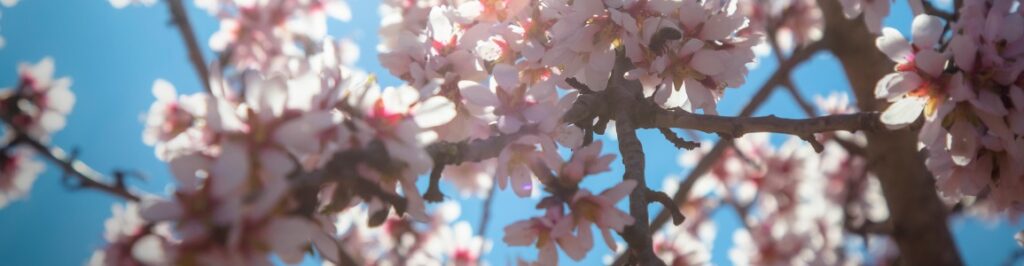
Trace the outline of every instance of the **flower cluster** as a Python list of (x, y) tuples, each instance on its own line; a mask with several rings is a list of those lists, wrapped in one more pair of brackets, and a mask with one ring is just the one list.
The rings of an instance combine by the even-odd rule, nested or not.
[[(542, 189), (550, 193), (538, 206), (545, 215), (508, 225), (504, 241), (512, 245), (536, 245), (540, 251), (538, 264), (556, 264), (558, 247), (578, 261), (593, 247), (593, 227), (600, 231), (608, 247), (616, 248), (611, 231), (621, 232), (635, 220), (614, 205), (638, 187), (635, 181), (622, 182), (597, 195), (579, 186), (585, 177), (608, 171), (614, 156), (601, 154), (602, 142), (585, 143), (583, 130), (560, 119), (580, 94), (604, 91), (615, 78), (640, 79), (647, 96), (658, 98), (665, 107), (716, 113), (715, 104), (725, 88), (741, 86), (761, 35), (742, 31), (747, 24), (733, 1), (678, 2), (674, 1), (384, 1), (380, 62), (405, 84), (381, 89), (374, 78), (350, 67), (357, 53), (351, 44), (326, 37), (326, 17), (344, 20), (351, 15), (341, 0), (199, 0), (195, 3), (219, 19), (222, 27), (210, 38), (210, 46), (223, 55), (210, 69), (208, 92), (180, 95), (171, 83), (157, 79), (152, 89), (157, 101), (150, 107), (143, 136), (146, 144), (155, 146), (157, 158), (168, 163), (178, 184), (167, 198), (146, 197), (138, 206), (117, 207), (109, 229), (109, 247), (98, 252), (94, 261), (106, 264), (158, 263), (177, 264), (267, 264), (271, 254), (288, 263), (296, 263), (313, 250), (331, 264), (350, 264), (353, 260), (437, 263), (439, 259), (473, 265), (489, 244), (473, 236), (466, 223), (448, 227), (452, 219), (429, 214), (416, 182), (436, 164), (426, 146), (499, 137), (511, 138), (492, 160), (457, 162), (440, 173), (466, 194), (479, 194), (495, 185), (524, 198)], [(637, 65), (635, 70), (612, 77), (616, 64)], [(568, 161), (559, 154), (560, 147), (573, 150)]]
[(747, 26), (748, 20), (737, 9), (737, 1), (660, 1), (642, 2), (638, 1), (631, 5), (624, 5), (622, 13), (610, 12), (610, 17), (623, 25), (616, 40), (624, 45), (626, 55), (637, 68), (626, 73), (626, 78), (639, 80), (643, 85), (645, 95), (654, 97), (656, 102), (667, 108), (681, 108), (688, 111), (700, 110), (706, 114), (717, 114), (717, 102), (727, 87), (738, 87), (745, 83), (747, 71), (746, 64), (754, 62), (755, 56), (752, 47), (762, 42), (759, 33), (736, 34)]
[(301, 56), (314, 53), (305, 49), (310, 46), (314, 47), (327, 36), (327, 17), (346, 22), (351, 18), (351, 12), (345, 0), (264, 0), (260, 1), (242, 0), (195, 0), (195, 4), (220, 20), (220, 29), (209, 38), (209, 45), (213, 50), (225, 53), (233, 67), (258, 69), (268, 72), (284, 68), (287, 63), (281, 55), (294, 56)]
[(17, 87), (0, 90), (0, 116), (6, 124), (3, 130), (4, 135), (0, 141), (0, 208), (11, 202), (27, 195), (37, 177), (43, 170), (43, 164), (35, 160), (35, 150), (25, 142), (30, 141), (48, 142), (51, 135), (65, 126), (66, 117), (74, 105), (75, 97), (70, 91), (71, 79), (66, 77), (54, 78), (54, 62), (52, 58), (47, 57), (34, 64), (21, 63), (18, 68), (19, 80)]
[(539, 177), (545, 188), (551, 195), (543, 198), (537, 208), (544, 211), (544, 215), (516, 222), (505, 227), (504, 242), (512, 246), (524, 246), (535, 245), (540, 251), (535, 265), (557, 265), (557, 252), (559, 248), (574, 260), (581, 260), (594, 245), (592, 225), (597, 227), (610, 249), (615, 250), (617, 246), (610, 231), (623, 232), (624, 227), (634, 223), (634, 218), (613, 206), (636, 188), (637, 184), (634, 180), (626, 180), (597, 195), (592, 194), (588, 189), (578, 187), (584, 176), (609, 171), (608, 164), (614, 159), (613, 155), (599, 155), (602, 145), (600, 141), (577, 150), (569, 161), (565, 162), (558, 158), (546, 162), (539, 158), (532, 159), (529, 167)]
[(750, 35), (762, 33), (769, 34), (774, 33), (780, 49), (785, 52), (818, 40), (822, 37), (824, 30), (824, 19), (822, 11), (814, 0), (784, 0), (780, 1), (756, 0), (754, 1), (739, 1), (739, 9), (750, 21), (750, 25), (742, 30), (739, 35)]
[(365, 221), (369, 214), (365, 209), (355, 208), (340, 215), (336, 223), (339, 245), (354, 263), (361, 265), (372, 264), (403, 264), (422, 265), (441, 264), (445, 261), (455, 265), (477, 265), (482, 252), (489, 251), (491, 243), (479, 236), (475, 236), (470, 225), (464, 221), (455, 222), (460, 212), (459, 205), (452, 203), (442, 203), (435, 211), (426, 223), (418, 223), (392, 216), (380, 227), (367, 227)]
[[(194, 262), (205, 264), (264, 264), (271, 253), (290, 263), (300, 262), (311, 243), (329, 261), (337, 262), (339, 258), (332, 215), (365, 200), (371, 212), (388, 211), (391, 207), (418, 220), (427, 220), (425, 207), (414, 184), (417, 176), (426, 172), (432, 163), (424, 148), (437, 134), (425, 129), (450, 120), (454, 114), (452, 104), (442, 97), (432, 97), (421, 101), (417, 91), (407, 86), (381, 89), (368, 77), (341, 64), (344, 52), (338, 43), (325, 40), (319, 54), (306, 58), (304, 72), (266, 74), (255, 71), (241, 71), (225, 78), (216, 66), (211, 77), (212, 92), (178, 96), (169, 82), (158, 80), (152, 88), (158, 101), (151, 107), (143, 139), (157, 148), (157, 157), (169, 163), (178, 185), (171, 198), (146, 200), (139, 211), (145, 228), (171, 224), (173, 238), (163, 248), (164, 260), (177, 263)], [(305, 202), (311, 195), (318, 205)], [(344, 160), (345, 156), (358, 157), (362, 160)], [(136, 259), (138, 254), (123, 253)]]
[(1021, 3), (1013, 0), (967, 1), (959, 11), (961, 17), (949, 26), (953, 33), (949, 39), (943, 39), (944, 20), (934, 16), (920, 15), (913, 21), (913, 42), (909, 43), (895, 30), (886, 28), (877, 43), (880, 49), (897, 62), (896, 71), (879, 82), (875, 95), (894, 102), (883, 114), (882, 121), (893, 127), (902, 127), (912, 123), (923, 113), (925, 117), (919, 140), (928, 151), (927, 167), (937, 176), (937, 186), (944, 197), (955, 200), (967, 197), (987, 195), (991, 208), (1018, 214), (1024, 211), (1024, 196), (1017, 192), (1024, 188), (1024, 168), (1018, 162), (1024, 160), (1024, 107), (1024, 78), (1021, 74), (1024, 66), (1024, 16), (1019, 12), (1013, 12), (1011, 7)]

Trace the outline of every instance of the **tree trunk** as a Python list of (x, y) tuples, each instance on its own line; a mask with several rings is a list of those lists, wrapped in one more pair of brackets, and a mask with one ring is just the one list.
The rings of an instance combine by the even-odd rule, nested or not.
[[(924, 165), (924, 158), (917, 150), (917, 130), (905, 130), (867, 133), (869, 170), (879, 178), (888, 207), (893, 228), (892, 237), (899, 249), (901, 261), (906, 265), (962, 265), (961, 260), (948, 226), (948, 211), (937, 195), (933, 178)], [(874, 97), (875, 84), (883, 76), (893, 71), (893, 63), (874, 46), (875, 36), (867, 30), (861, 18), (850, 20), (845, 18), (837, 1), (819, 0), (819, 4), (825, 13), (826, 21), (826, 44), (842, 64), (858, 101), (859, 108), (864, 111), (881, 111), (888, 105)]]

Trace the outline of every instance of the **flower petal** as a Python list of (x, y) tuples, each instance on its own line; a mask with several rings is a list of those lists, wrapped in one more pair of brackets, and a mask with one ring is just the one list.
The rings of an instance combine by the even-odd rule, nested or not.
[(881, 115), (880, 120), (890, 129), (897, 129), (902, 128), (914, 122), (921, 114), (924, 108), (927, 99), (920, 97), (906, 97), (897, 101), (888, 107)]
[(923, 14), (922, 14), (915, 17), (912, 23), (912, 36), (914, 45), (919, 49), (928, 50), (932, 49), (938, 42), (943, 32), (943, 21), (939, 17)]
[(434, 96), (420, 103), (413, 112), (415, 121), (421, 128), (427, 128), (439, 126), (447, 123), (453, 119), (456, 115), (455, 105), (445, 97), (441, 96)]
[(891, 28), (884, 28), (882, 31), (882, 35), (876, 39), (876, 46), (894, 62), (906, 62), (908, 57), (912, 54), (910, 45), (900, 32), (898, 30)]

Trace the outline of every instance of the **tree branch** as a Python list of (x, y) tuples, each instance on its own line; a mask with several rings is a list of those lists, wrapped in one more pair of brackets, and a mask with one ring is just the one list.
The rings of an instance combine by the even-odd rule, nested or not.
[(754, 117), (732, 117), (698, 114), (682, 111), (662, 111), (657, 112), (651, 119), (637, 120), (636, 127), (641, 128), (675, 128), (699, 130), (710, 133), (717, 133), (731, 137), (739, 137), (748, 133), (764, 132), (779, 133), (803, 137), (822, 132), (841, 131), (839, 130), (854, 132), (859, 130), (874, 131), (885, 129), (884, 125), (879, 121), (877, 113), (864, 113), (833, 115), (802, 119), (791, 119), (772, 116)]
[(439, 183), (445, 164), (441, 163), (435, 163), (433, 168), (430, 174), (429, 181), (428, 189), (423, 195), (424, 200), (431, 202), (438, 202), (442, 201), (444, 197), (443, 193), (439, 190)]
[(673, 224), (678, 226), (685, 220), (685, 216), (681, 212), (678, 205), (664, 192), (647, 189), (646, 194), (650, 204), (656, 202), (662, 204), (666, 211), (670, 213), (672, 217)]
[(699, 148), (701, 144), (699, 142), (689, 141), (677, 135), (668, 128), (664, 127), (659, 127), (658, 129), (662, 135), (678, 149), (692, 150), (696, 148)]
[(525, 127), (518, 132), (509, 134), (501, 134), (485, 139), (480, 139), (455, 142), (442, 141), (429, 145), (426, 149), (436, 164), (457, 165), (463, 162), (477, 162), (497, 157), (504, 148), (506, 146), (516, 140), (520, 137), (535, 133), (537, 129), (530, 127)]
[(207, 93), (211, 92), (209, 77), (209, 71), (207, 67), (207, 63), (204, 59), (193, 29), (187, 15), (187, 12), (181, 0), (166, 0), (172, 17), (172, 22), (178, 29), (188, 51), (189, 59), (193, 67), (200, 79)]
[(642, 145), (635, 132), (637, 128), (634, 124), (639, 106), (636, 105), (642, 98), (639, 81), (625, 79), (623, 74), (633, 66), (620, 51), (616, 57), (616, 64), (613, 69), (611, 79), (605, 97), (613, 99), (612, 108), (617, 111), (615, 117), (619, 148), (625, 170), (622, 180), (634, 180), (638, 186), (629, 194), (629, 211), (634, 220), (633, 224), (625, 228), (621, 235), (628, 244), (630, 249), (626, 252), (632, 258), (630, 264), (641, 265), (666, 265), (654, 254), (648, 211), (647, 187), (645, 177), (645, 156)]
[(128, 188), (123, 179), (126, 175), (119, 175), (119, 177), (113, 184), (109, 184), (104, 181), (109, 179), (82, 162), (72, 156), (68, 156), (64, 151), (59, 148), (51, 148), (30, 136), (21, 128), (15, 124), (11, 123), (10, 117), (5, 115), (0, 118), (16, 135), (15, 140), (8, 145), (26, 144), (52, 163), (60, 167), (65, 172), (65, 178), (75, 178), (79, 183), (72, 185), (82, 188), (86, 188), (95, 189), (124, 199), (130, 201), (139, 201), (140, 197), (136, 195)]

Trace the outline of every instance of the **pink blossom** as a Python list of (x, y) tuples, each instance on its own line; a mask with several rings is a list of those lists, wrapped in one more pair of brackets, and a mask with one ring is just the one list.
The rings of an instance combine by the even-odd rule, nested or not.
[(558, 246), (572, 258), (578, 260), (582, 258), (589, 249), (584, 243), (576, 240), (584, 235), (575, 236), (571, 235), (571, 218), (563, 215), (561, 208), (547, 210), (545, 216), (533, 218), (516, 222), (505, 227), (503, 241), (511, 246), (523, 246), (534, 245), (539, 251), (536, 263), (540, 265), (558, 265)]
[(572, 155), (568, 162), (550, 166), (559, 172), (559, 177), (564, 179), (559, 181), (561, 181), (573, 184), (579, 183), (586, 176), (602, 173), (610, 170), (609, 164), (617, 157), (612, 154), (600, 155), (603, 144), (601, 141), (596, 141), (590, 145), (577, 149)]
[(887, 0), (838, 0), (842, 6), (844, 13), (848, 19), (853, 19), (863, 14), (864, 18), (864, 22), (869, 30), (874, 33), (878, 33), (882, 28), (882, 20), (889, 15), (891, 2)]
[(462, 196), (473, 196), (483, 198), (492, 187), (494, 182), (494, 175), (497, 164), (497, 159), (490, 159), (479, 162), (464, 162), (460, 164), (446, 166), (442, 174), (443, 180), (448, 181), (457, 188)]
[(783, 52), (808, 44), (821, 38), (824, 31), (824, 17), (822, 12), (815, 1), (809, 0), (794, 0), (762, 1), (737, 1), (739, 10), (750, 20), (750, 26), (742, 30), (741, 34), (747, 35), (765, 31), (769, 22), (773, 22), (778, 44)]
[(198, 125), (201, 119), (206, 116), (208, 96), (204, 94), (198, 94), (178, 96), (172, 84), (162, 79), (154, 81), (153, 92), (157, 99), (151, 106), (146, 119), (146, 127), (143, 133), (143, 142), (156, 147), (156, 154), (159, 159), (166, 161), (177, 155), (190, 153), (198, 150), (208, 136)]
[(524, 136), (506, 146), (498, 156), (498, 166), (495, 172), (495, 176), (498, 187), (505, 189), (509, 184), (510, 179), (512, 184), (512, 190), (520, 197), (524, 197), (530, 194), (530, 191), (534, 190), (534, 177), (528, 165), (544, 158), (544, 151), (539, 150), (537, 145), (541, 138), (534, 136)]
[(66, 122), (66, 117), (75, 103), (75, 96), (70, 92), (71, 79), (66, 77), (54, 79), (54, 60), (47, 56), (34, 65), (22, 63), (18, 66), (20, 81), (19, 87), (13, 90), (4, 91), (0, 97), (8, 99), (17, 98), (18, 102), (6, 102), (2, 105), (17, 104), (20, 112), (11, 118), (11, 123), (25, 130), (30, 136), (45, 142), (49, 139), (49, 135), (63, 128)]
[(913, 43), (909, 43), (899, 32), (891, 28), (884, 28), (883, 35), (876, 40), (877, 47), (897, 64), (897, 72), (887, 75), (877, 83), (875, 94), (878, 98), (884, 98), (894, 103), (882, 114), (881, 121), (891, 128), (902, 128), (916, 120), (924, 110), (929, 120), (934, 119), (935, 108), (946, 99), (945, 83), (941, 79), (943, 68), (948, 58), (935, 49), (942, 32), (942, 22), (940, 18), (928, 15), (918, 15), (914, 20), (913, 34), (914, 38)]
[(209, 45), (216, 51), (229, 51), (231, 64), (244, 69), (277, 70), (285, 68), (281, 56), (291, 56), (302, 55), (303, 42), (318, 42), (326, 36), (327, 17), (343, 21), (350, 20), (351, 12), (343, 0), (322, 0), (308, 1), (286, 0), (264, 1), (226, 0), (197, 0), (197, 5), (220, 18), (220, 29), (209, 38)]
[[(629, 195), (638, 184), (633, 180), (627, 180), (595, 196), (583, 188), (575, 194), (569, 204), (571, 211), (570, 213), (574, 220), (574, 227), (585, 250), (589, 250), (593, 243), (590, 225), (596, 225), (600, 231), (608, 247), (614, 250), (616, 246), (611, 234), (611, 229), (621, 233), (625, 227), (634, 223), (634, 218), (628, 214), (616, 208), (614, 204)], [(573, 257), (577, 260), (583, 257)]]
[(169, 235), (169, 228), (164, 223), (156, 226), (147, 225), (147, 221), (139, 215), (139, 206), (134, 203), (116, 204), (112, 206), (113, 215), (105, 223), (106, 230), (104, 237), (108, 244), (106, 248), (95, 251), (88, 262), (89, 265), (160, 265), (171, 264), (175, 257), (174, 244)]
[(469, 223), (464, 221), (454, 223), (451, 227), (443, 227), (436, 240), (443, 241), (437, 244), (442, 246), (446, 256), (450, 264), (464, 266), (477, 265), (483, 252), (489, 251), (491, 247), (491, 243), (487, 240), (475, 235)]

